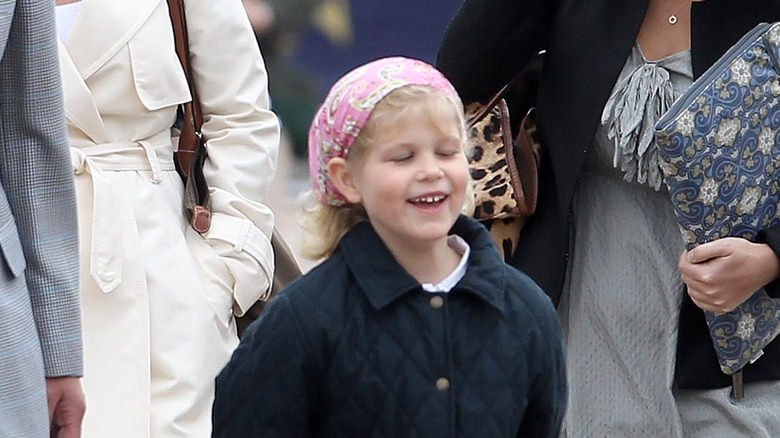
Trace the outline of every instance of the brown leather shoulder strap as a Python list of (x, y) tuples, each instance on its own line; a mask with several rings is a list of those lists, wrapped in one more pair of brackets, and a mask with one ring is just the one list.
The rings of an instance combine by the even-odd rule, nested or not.
[(211, 219), (209, 191), (203, 171), (203, 167), (206, 157), (205, 143), (201, 131), (203, 120), (199, 99), (192, 75), (185, 13), (183, 0), (168, 0), (169, 11), (174, 35), (175, 48), (187, 80), (193, 101), (182, 104), (183, 122), (174, 161), (179, 174), (185, 182), (184, 204), (190, 215), (190, 223), (195, 230), (201, 233), (208, 231)]
[(183, 104), (184, 122), (179, 143), (179, 150), (178, 165), (180, 173), (186, 178), (190, 168), (190, 162), (199, 142), (201, 127), (203, 120), (199, 99), (192, 76), (187, 29), (183, 0), (167, 0), (174, 34), (176, 52), (184, 71), (193, 100)]

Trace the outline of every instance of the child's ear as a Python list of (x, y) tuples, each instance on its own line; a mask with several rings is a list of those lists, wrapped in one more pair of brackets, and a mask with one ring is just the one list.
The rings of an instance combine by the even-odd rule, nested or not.
[(353, 204), (357, 204), (362, 201), (362, 197), (356, 186), (355, 179), (355, 175), (344, 158), (337, 157), (332, 159), (328, 162), (327, 169), (329, 177), (341, 194), (343, 194), (347, 201)]

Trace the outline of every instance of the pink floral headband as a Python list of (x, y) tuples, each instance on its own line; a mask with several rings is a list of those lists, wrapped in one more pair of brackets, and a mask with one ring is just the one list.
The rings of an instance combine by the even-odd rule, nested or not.
[(409, 85), (426, 85), (442, 91), (448, 95), (457, 105), (462, 106), (461, 101), (456, 91), (449, 81), (440, 72), (430, 65), (419, 60), (400, 57), (389, 57), (380, 59), (361, 66), (351, 71), (338, 80), (331, 88), (324, 102), (315, 115), (309, 131), (308, 140), (309, 169), (313, 189), (320, 193), (322, 203), (335, 206), (345, 205), (346, 200), (333, 184), (327, 173), (327, 165), (332, 158), (339, 157), (346, 158), (354, 142), (379, 101), (396, 89)]

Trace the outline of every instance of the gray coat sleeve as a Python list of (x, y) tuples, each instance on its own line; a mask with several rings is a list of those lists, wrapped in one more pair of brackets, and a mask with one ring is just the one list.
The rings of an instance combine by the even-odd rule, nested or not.
[(83, 360), (79, 302), (77, 221), (72, 169), (70, 162), (57, 51), (53, 1), (19, 0), (11, 8), (13, 15), (7, 42), (0, 65), (0, 188), (8, 202), (1, 204), (12, 214), (24, 254), (25, 274), (33, 312), (42, 348), (46, 376), (78, 376), (82, 374)]

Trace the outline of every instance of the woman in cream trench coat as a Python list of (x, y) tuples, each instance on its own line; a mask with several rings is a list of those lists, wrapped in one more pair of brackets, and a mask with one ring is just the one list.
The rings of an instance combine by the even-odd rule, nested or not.
[(276, 116), (268, 110), (267, 77), (261, 56), (240, 0), (184, 0), (194, 75), (204, 114), (203, 130), (209, 155), (204, 171), (210, 187), (213, 216), (210, 230), (201, 236), (189, 227), (182, 203), (183, 186), (172, 161), (171, 127), (176, 117), (177, 105), (190, 99), (186, 80), (174, 50), (172, 29), (166, 0), (83, 0), (69, 34), (59, 46), (65, 93), (66, 109), (79, 208), (82, 299), (86, 364), (84, 383), (88, 406), (84, 427), (84, 437), (210, 437), (210, 417), (214, 379), (237, 343), (233, 313), (240, 314), (269, 289), (274, 259), (269, 238), (273, 225), (273, 214), (263, 202), (275, 169), (279, 142), (279, 126)]

